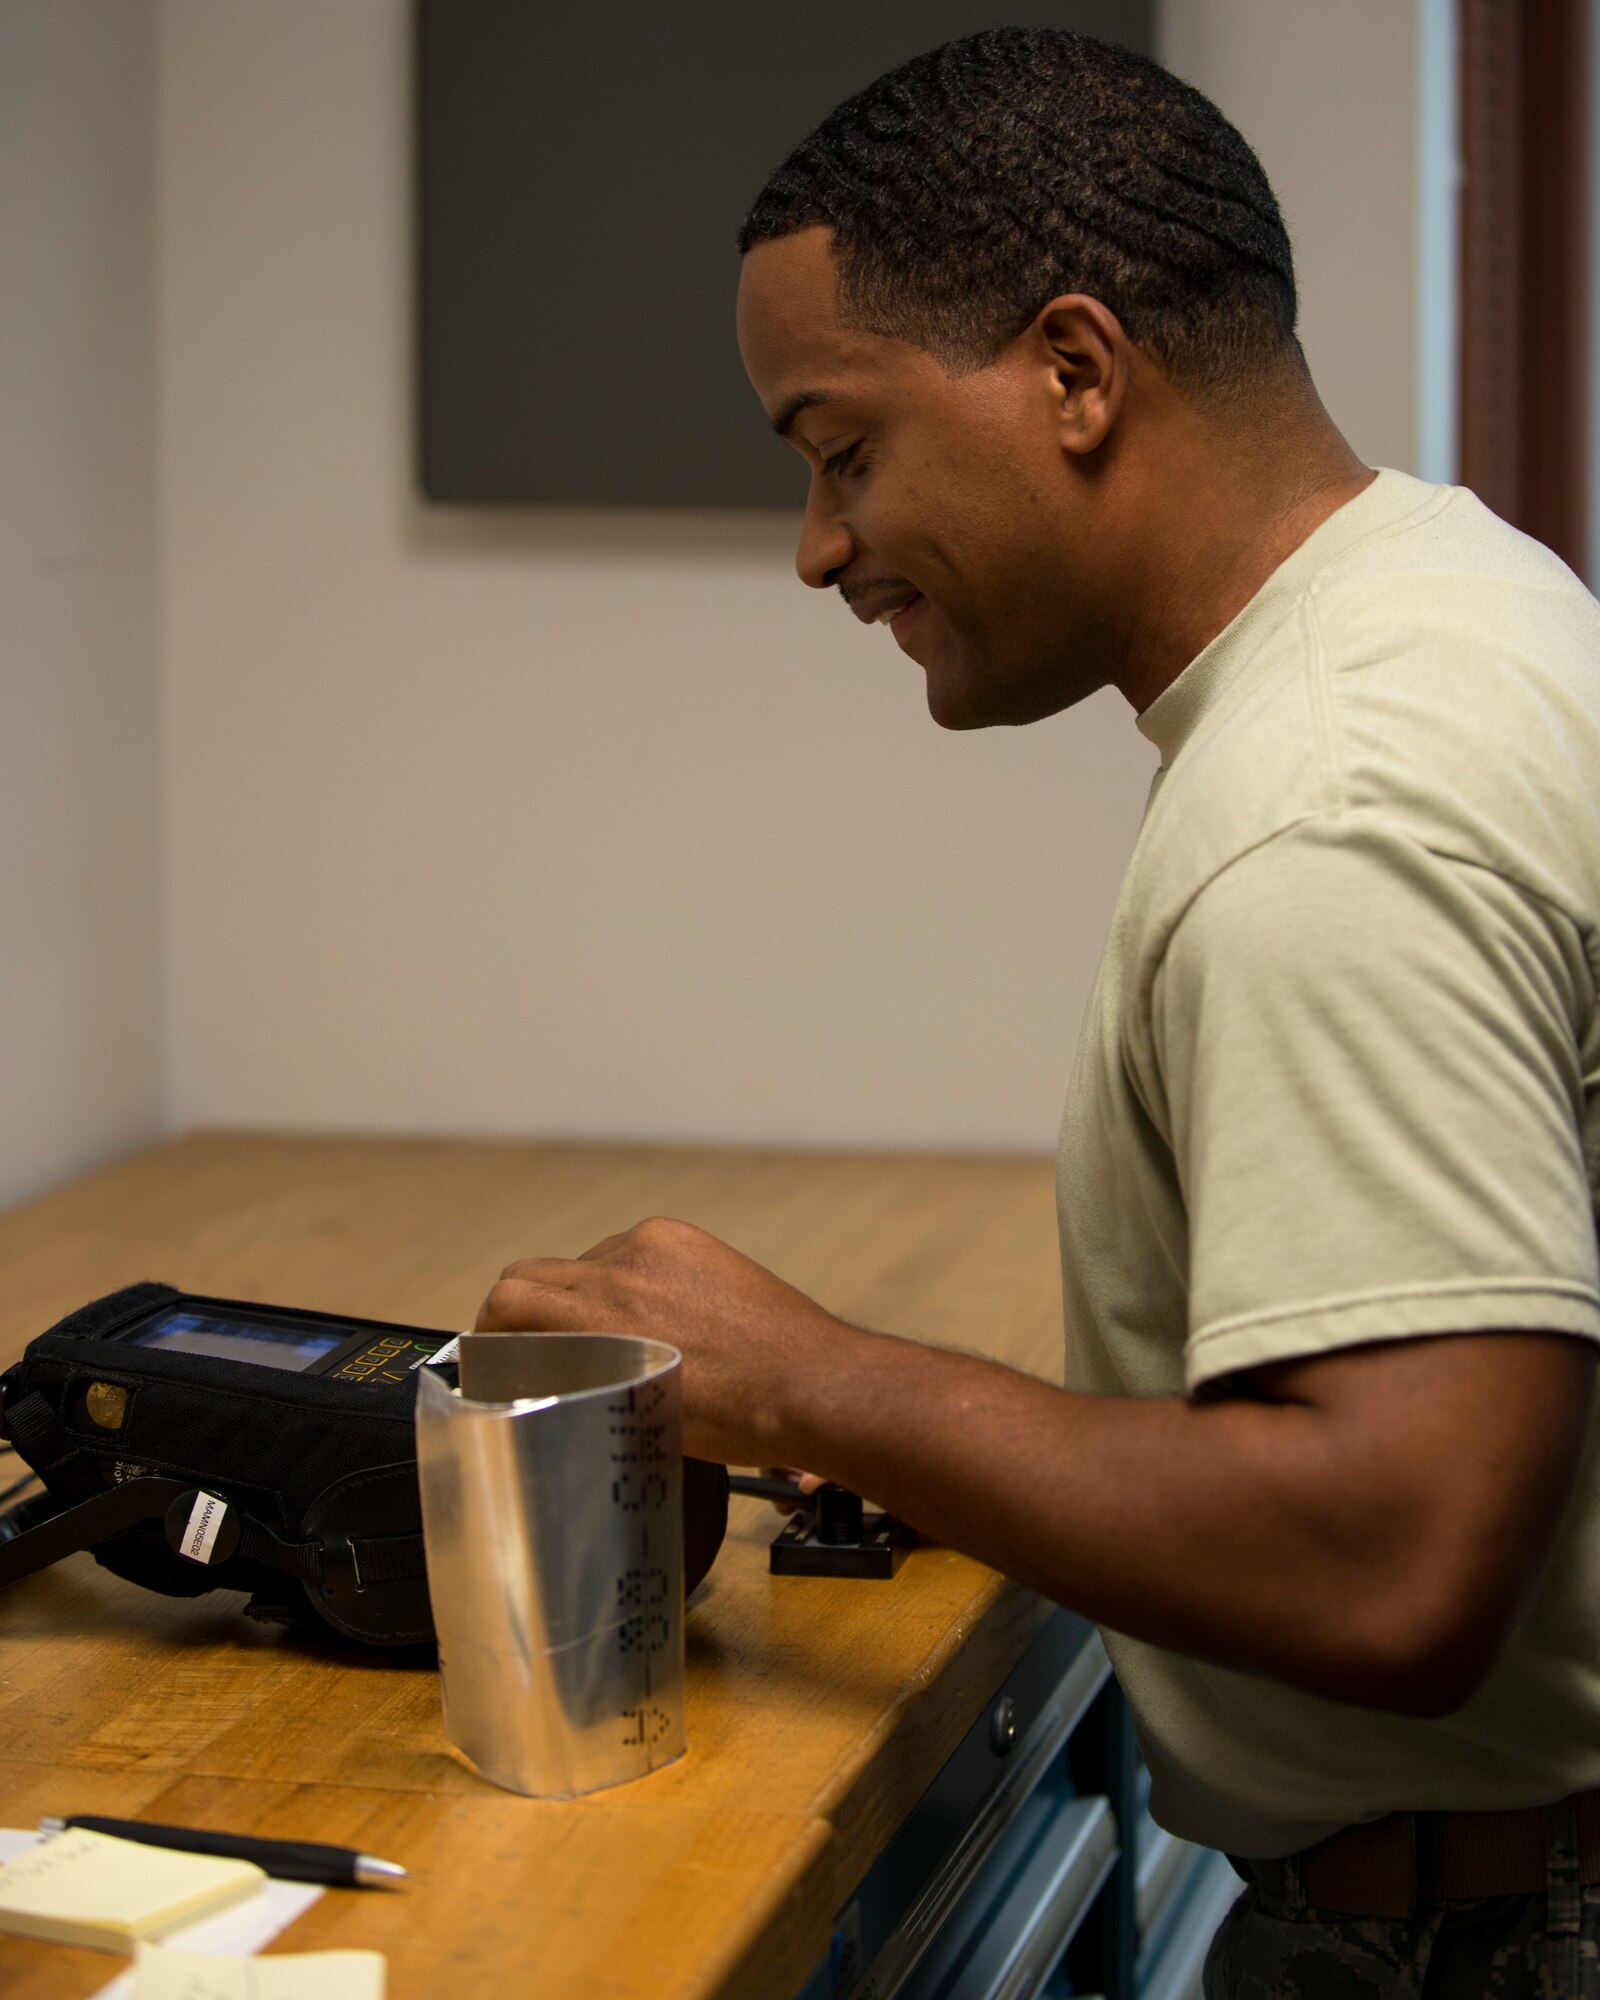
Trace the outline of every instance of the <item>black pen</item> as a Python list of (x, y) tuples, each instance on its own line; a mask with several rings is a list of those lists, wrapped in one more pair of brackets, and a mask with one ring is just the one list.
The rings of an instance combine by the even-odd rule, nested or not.
[(398, 1864), (342, 1847), (317, 1843), (267, 1839), (238, 1834), (87, 1815), (41, 1818), (40, 1831), (48, 1835), (79, 1828), (149, 1845), (252, 1862), (274, 1878), (337, 1886), (396, 1887), (408, 1878), (408, 1871)]

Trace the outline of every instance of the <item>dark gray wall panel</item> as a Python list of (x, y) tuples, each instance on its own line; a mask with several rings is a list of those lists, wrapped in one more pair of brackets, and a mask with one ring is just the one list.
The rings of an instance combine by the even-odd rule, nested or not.
[(835, 104), (902, 60), (954, 36), (1009, 22), (1074, 28), (1150, 51), (1154, 0), (1072, 0), (1003, 9), (949, 0), (684, 0), (677, 6), (631, 0), (417, 0), (420, 262), (419, 378), (422, 485), (431, 499), (467, 502), (797, 506), (803, 498), (804, 467), (768, 434), (739, 362), (733, 334), (737, 228), (767, 173)]

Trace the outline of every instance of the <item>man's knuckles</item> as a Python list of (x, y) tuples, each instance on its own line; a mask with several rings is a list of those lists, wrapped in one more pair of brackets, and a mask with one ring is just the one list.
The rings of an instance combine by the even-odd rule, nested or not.
[(539, 1330), (552, 1325), (572, 1296), (568, 1289), (537, 1280), (512, 1269), (492, 1286), (479, 1311), (476, 1330)]
[(651, 1216), (640, 1221), (628, 1234), (628, 1243), (646, 1254), (670, 1255), (701, 1246), (711, 1240), (706, 1232), (693, 1225), (676, 1219), (659, 1216)]
[(475, 1323), (475, 1331), (501, 1330), (515, 1324), (515, 1300), (526, 1297), (526, 1288), (510, 1277), (504, 1275), (490, 1290), (480, 1306)]

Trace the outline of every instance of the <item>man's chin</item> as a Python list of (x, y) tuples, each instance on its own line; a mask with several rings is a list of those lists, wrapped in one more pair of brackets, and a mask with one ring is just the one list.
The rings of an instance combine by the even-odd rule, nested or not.
[(1025, 698), (1015, 689), (994, 684), (977, 676), (942, 673), (936, 669), (927, 669), (926, 696), (929, 714), (938, 726), (949, 731), (967, 731), (1033, 722), (1054, 709)]
[(964, 731), (986, 727), (996, 719), (989, 711), (990, 703), (984, 698), (988, 692), (981, 673), (976, 673), (963, 662), (935, 657), (919, 660), (925, 673), (927, 706), (931, 717), (939, 727), (953, 731)]
[(953, 698), (947, 693), (936, 693), (931, 680), (927, 692), (928, 711), (938, 726), (949, 731), (967, 731), (987, 727), (1002, 719), (982, 712), (981, 706), (963, 698)]

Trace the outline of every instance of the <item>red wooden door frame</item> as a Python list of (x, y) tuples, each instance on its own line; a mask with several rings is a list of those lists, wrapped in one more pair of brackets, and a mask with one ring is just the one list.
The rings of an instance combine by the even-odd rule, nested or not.
[(1589, 373), (1588, 358), (1589, 155), (1588, 124), (1588, 0), (1459, 0), (1461, 110), (1460, 478), (1501, 515), (1551, 547), (1581, 574), (1587, 570)]

